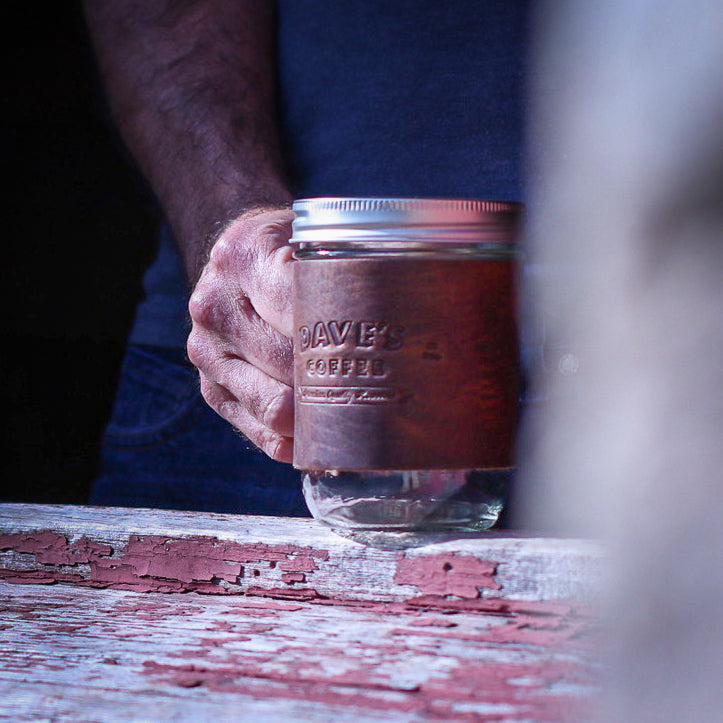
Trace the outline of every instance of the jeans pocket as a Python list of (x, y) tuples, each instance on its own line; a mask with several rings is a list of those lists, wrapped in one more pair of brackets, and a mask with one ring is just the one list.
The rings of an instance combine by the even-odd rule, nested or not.
[(123, 361), (118, 388), (111, 418), (105, 430), (105, 444), (113, 446), (142, 446), (154, 444), (184, 433), (193, 426), (204, 405), (199, 389), (198, 374), (185, 360), (185, 353), (181, 350), (155, 349), (151, 347), (130, 345), (127, 350)]

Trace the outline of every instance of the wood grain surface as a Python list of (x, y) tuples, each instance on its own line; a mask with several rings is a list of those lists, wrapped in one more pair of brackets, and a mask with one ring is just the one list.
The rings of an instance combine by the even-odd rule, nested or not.
[(0, 507), (0, 674), (0, 719), (18, 721), (209, 721), (214, 720), (307, 721), (584, 721), (598, 691), (600, 626), (590, 604), (603, 556), (597, 545), (575, 541), (487, 535), (396, 550), (380, 550), (343, 539), (310, 520), (258, 518), (156, 511), (4, 505)]

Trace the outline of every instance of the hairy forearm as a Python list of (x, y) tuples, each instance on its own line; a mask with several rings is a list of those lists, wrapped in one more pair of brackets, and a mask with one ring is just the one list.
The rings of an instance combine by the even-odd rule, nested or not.
[(228, 221), (250, 207), (281, 204), (291, 200), (281, 168), (274, 104), (273, 4), (264, 0), (85, 0), (86, 16), (112, 112), (128, 147), (152, 186), (181, 246), (190, 280), (195, 280), (204, 262), (209, 243)]

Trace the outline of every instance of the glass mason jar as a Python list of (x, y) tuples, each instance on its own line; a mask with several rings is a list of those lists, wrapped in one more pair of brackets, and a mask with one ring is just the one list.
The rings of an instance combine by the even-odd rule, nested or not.
[(516, 233), (522, 206), (505, 202), (441, 199), (318, 198), (295, 201), (292, 244), (294, 252), (295, 467), (302, 470), (304, 497), (313, 516), (342, 533), (429, 531), (479, 531), (493, 526), (502, 510), (511, 469), (518, 400), (518, 342), (515, 287)]

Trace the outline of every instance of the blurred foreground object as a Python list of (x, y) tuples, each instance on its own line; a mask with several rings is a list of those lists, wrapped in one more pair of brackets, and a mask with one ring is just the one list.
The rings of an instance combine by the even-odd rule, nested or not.
[(523, 438), (523, 524), (556, 532), (605, 538), (613, 554), (605, 591), (614, 630), (612, 696), (604, 721), (718, 721), (723, 715), (723, 619), (723, 325), (723, 6), (719, 3), (634, 1), (603, 3), (559, 3), (541, 21), (542, 31), (537, 49), (535, 136), (545, 154), (537, 157), (530, 229), (531, 256), (542, 268), (565, 269), (566, 283), (540, 283), (531, 293), (540, 302), (548, 347), (569, 350), (557, 368), (540, 370), (537, 382), (548, 402), (545, 412), (528, 421)]

